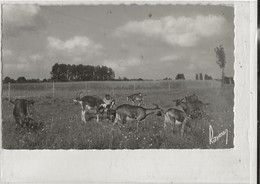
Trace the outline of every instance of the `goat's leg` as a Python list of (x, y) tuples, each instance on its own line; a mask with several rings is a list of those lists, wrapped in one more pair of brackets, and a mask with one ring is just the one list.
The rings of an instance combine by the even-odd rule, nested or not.
[(83, 122), (84, 120), (83, 115), (84, 111), (82, 109), (81, 114), (81, 118)]
[(85, 124), (86, 123), (86, 119), (85, 116), (86, 110), (83, 110), (82, 113), (82, 120)]
[(181, 137), (183, 137), (184, 131), (188, 118), (186, 116), (182, 124), (181, 131)]
[(120, 117), (117, 113), (114, 121), (113, 126), (117, 123), (118, 123), (118, 122), (120, 118)]
[(99, 114), (97, 114), (97, 122), (99, 122)]

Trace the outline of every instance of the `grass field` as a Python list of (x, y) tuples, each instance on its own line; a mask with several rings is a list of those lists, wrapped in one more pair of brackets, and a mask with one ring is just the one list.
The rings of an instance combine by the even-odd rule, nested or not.
[[(84, 82), (56, 83), (54, 97), (53, 99), (52, 83), (30, 84), (11, 84), (11, 98), (28, 98), (33, 99), (37, 102), (31, 110), (32, 115), (37, 122), (43, 125), (40, 129), (31, 132), (25, 131), (20, 132), (15, 129), (15, 122), (12, 113), (13, 105), (6, 100), (8, 93), (8, 86), (3, 84), (2, 101), (2, 145), (4, 149), (183, 149), (210, 148), (214, 149), (219, 148), (232, 148), (234, 135), (234, 115), (233, 111), (234, 101), (234, 85), (225, 85), (225, 95), (219, 95), (220, 87), (220, 82), (214, 81), (171, 81), (169, 87), (169, 81), (143, 81), (134, 83), (132, 82)], [(191, 124), (192, 130), (185, 132), (184, 137), (180, 137), (180, 127), (173, 127), (168, 123), (166, 129), (163, 128), (164, 117), (149, 116), (144, 122), (140, 123), (138, 130), (136, 121), (128, 121), (124, 126), (120, 124), (113, 126), (111, 121), (104, 119), (97, 123), (95, 117), (86, 123), (81, 121), (81, 106), (73, 104), (73, 100), (76, 96), (77, 92), (82, 91), (89, 95), (96, 95), (103, 98), (106, 93), (111, 94), (116, 100), (118, 105), (126, 103), (126, 96), (134, 93), (134, 84), (135, 86), (135, 92), (141, 92), (147, 95), (145, 100), (148, 107), (152, 107), (154, 103), (158, 104), (161, 108), (165, 110), (175, 105), (171, 100), (178, 98), (194, 93), (198, 95), (199, 99), (210, 104), (205, 110), (207, 114), (200, 119), (192, 120)], [(213, 144), (209, 144), (209, 125), (211, 125), (214, 131), (214, 136), (218, 135), (224, 130), (228, 129), (228, 143), (226, 144), (225, 136), (221, 137)]]

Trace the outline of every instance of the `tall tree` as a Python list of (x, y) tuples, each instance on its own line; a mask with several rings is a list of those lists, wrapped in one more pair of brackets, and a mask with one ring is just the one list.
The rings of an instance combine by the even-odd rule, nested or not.
[(199, 75), (200, 77), (199, 76), (200, 80), (203, 80), (203, 76), (201, 72)]
[(27, 81), (25, 77), (24, 76), (22, 77), (18, 77), (16, 81), (18, 82), (16, 83), (26, 83)]
[(216, 54), (217, 61), (216, 62), (219, 66), (222, 71), (221, 89), (220, 92), (222, 95), (224, 92), (224, 81), (225, 75), (224, 71), (226, 62), (224, 48), (221, 44), (220, 46), (215, 48), (214, 50)]

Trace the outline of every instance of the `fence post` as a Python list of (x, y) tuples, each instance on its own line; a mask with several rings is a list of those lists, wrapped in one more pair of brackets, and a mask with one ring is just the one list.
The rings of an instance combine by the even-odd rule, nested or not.
[(54, 97), (55, 93), (55, 89), (54, 80), (53, 82), (53, 99)]
[(168, 90), (170, 91), (171, 86), (170, 85), (170, 80), (168, 83)]
[(113, 87), (112, 92), (114, 98), (115, 92), (115, 84), (113, 82)]
[(8, 84), (8, 99), (10, 102), (10, 81)]
[(134, 93), (136, 89), (135, 85), (135, 81), (134, 83)]
[(88, 94), (88, 82), (86, 80), (86, 91)]

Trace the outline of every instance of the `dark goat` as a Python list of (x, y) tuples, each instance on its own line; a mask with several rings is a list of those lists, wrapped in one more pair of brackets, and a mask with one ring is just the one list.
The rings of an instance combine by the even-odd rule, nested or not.
[(138, 122), (144, 120), (148, 115), (153, 114), (157, 115), (158, 116), (162, 116), (163, 112), (162, 109), (159, 108), (157, 104), (155, 108), (143, 108), (143, 107), (126, 104), (125, 104), (118, 106), (116, 109), (116, 118), (114, 124), (115, 125), (118, 121), (120, 118), (123, 124), (125, 123), (127, 118), (134, 119), (138, 121)]
[(15, 119), (16, 123), (16, 124), (19, 128), (26, 126), (28, 127), (30, 125), (30, 121), (33, 120), (30, 116), (31, 116), (29, 111), (29, 107), (35, 103), (33, 100), (20, 99), (16, 99), (13, 101), (9, 101), (14, 104), (13, 115)]
[(189, 120), (188, 117), (185, 112), (182, 111), (178, 109), (173, 108), (169, 108), (171, 109), (168, 109), (165, 113), (164, 128), (166, 128), (166, 123), (171, 123), (175, 128), (175, 125), (182, 125), (181, 134), (182, 137), (183, 135), (185, 126), (189, 126), (187, 127), (191, 128), (190, 123), (187, 121)]
[(199, 117), (197, 116), (201, 116), (201, 114), (203, 111), (203, 107), (209, 104), (207, 103), (203, 103), (203, 102), (198, 100), (196, 101), (187, 101), (187, 99), (184, 103), (183, 99), (176, 99), (178, 100), (174, 100), (172, 101), (176, 101), (176, 106), (181, 106), (184, 111), (185, 112), (187, 116), (191, 117), (193, 119)]
[(129, 96), (127, 96), (127, 101), (132, 101), (132, 105), (136, 104), (135, 103), (136, 100), (138, 102), (138, 106), (140, 106), (141, 102), (144, 101), (144, 96), (146, 96), (141, 93), (135, 93), (137, 94), (133, 94)]

